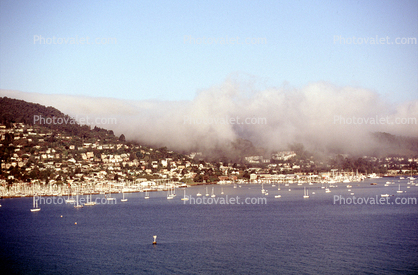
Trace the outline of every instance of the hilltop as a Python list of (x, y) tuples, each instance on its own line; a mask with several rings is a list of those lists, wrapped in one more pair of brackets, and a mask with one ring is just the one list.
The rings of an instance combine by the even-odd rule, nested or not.
[(0, 124), (4, 125), (8, 128), (11, 128), (11, 124), (16, 123), (21, 123), (32, 126), (38, 125), (50, 130), (64, 134), (86, 138), (104, 138), (113, 139), (114, 137), (113, 131), (95, 127), (92, 132), (88, 125), (80, 125), (75, 119), (64, 114), (55, 108), (50, 106), (48, 107), (35, 103), (26, 102), (26, 101), (2, 97), (0, 100)]

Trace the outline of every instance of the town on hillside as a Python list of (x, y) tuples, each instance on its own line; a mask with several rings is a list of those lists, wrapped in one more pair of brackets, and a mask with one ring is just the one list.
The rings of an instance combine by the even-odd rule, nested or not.
[(282, 151), (273, 153), (270, 157), (258, 156), (245, 156), (245, 163), (207, 162), (198, 158), (203, 155), (196, 151), (186, 156), (164, 148), (152, 148), (127, 141), (123, 135), (118, 138), (110, 132), (100, 138), (70, 135), (38, 125), (30, 125), (22, 123), (10, 123), (6, 125), (0, 125), (0, 150), (1, 154), (0, 189), (0, 197), (21, 196), (34, 187), (46, 189), (46, 195), (57, 194), (78, 186), (90, 186), (92, 192), (96, 192), (98, 187), (120, 192), (124, 187), (126, 191), (165, 190), (173, 186), (180, 187), (195, 184), (222, 184), (276, 182), (316, 182), (343, 181), (347, 182), (359, 180), (369, 177), (407, 175), (416, 173), (418, 158), (396, 157), (384, 157), (380, 158), (367, 156), (355, 159), (345, 155), (338, 155), (326, 162), (317, 160), (311, 156), (302, 156), (294, 151)]

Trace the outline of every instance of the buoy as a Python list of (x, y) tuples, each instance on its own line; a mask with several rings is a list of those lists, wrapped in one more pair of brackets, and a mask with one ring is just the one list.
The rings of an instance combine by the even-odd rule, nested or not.
[(75, 225), (77, 225), (77, 222), (75, 222)]
[(61, 215), (60, 217), (62, 218), (64, 216)]
[(157, 236), (155, 235), (152, 237), (154, 238), (153, 245), (156, 245), (157, 244), (156, 240)]

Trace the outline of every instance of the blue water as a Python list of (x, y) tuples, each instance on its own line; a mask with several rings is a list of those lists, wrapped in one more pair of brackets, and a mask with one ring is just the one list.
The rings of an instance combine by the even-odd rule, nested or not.
[[(261, 195), (261, 185), (245, 185), (235, 189), (231, 186), (222, 186), (229, 197), (239, 196), (241, 200), (248, 198), (267, 198), (267, 204), (191, 204), (180, 200), (183, 194), (179, 189), (174, 200), (166, 200), (166, 192), (150, 192), (150, 199), (146, 200), (143, 193), (126, 194), (127, 202), (120, 202), (121, 194), (113, 194), (118, 200), (116, 204), (104, 204), (76, 209), (71, 205), (40, 204), (42, 211), (33, 213), (28, 210), (32, 207), (32, 198), (4, 199), (0, 201), (0, 271), (12, 274), (234, 274), (418, 274), (418, 204), (391, 205), (341, 205), (333, 203), (336, 195), (351, 197), (344, 184), (339, 183), (337, 188), (331, 188), (331, 193), (326, 194), (320, 185), (308, 186), (311, 198), (303, 200), (303, 186), (292, 185), (292, 192), (282, 185), (280, 191), (269, 185), (264, 186), (269, 192), (268, 196)], [(379, 186), (371, 186), (369, 181), (358, 183), (350, 183), (355, 196), (368, 197), (387, 193), (396, 195), (389, 198), (392, 203), (397, 198), (418, 198), (418, 187), (407, 188), (406, 181), (401, 181), (401, 187), (407, 193), (397, 194), (398, 180), (394, 178), (396, 184), (384, 188), (383, 183), (389, 179), (374, 180)], [(196, 199), (196, 192), (205, 193), (204, 186), (186, 188), (186, 193)], [(221, 186), (215, 186), (216, 198), (226, 197), (220, 194)], [(157, 235), (157, 246), (152, 245), (153, 235)], [(276, 194), (281, 194), (283, 198), (275, 199)], [(100, 200), (104, 196), (92, 196)]]

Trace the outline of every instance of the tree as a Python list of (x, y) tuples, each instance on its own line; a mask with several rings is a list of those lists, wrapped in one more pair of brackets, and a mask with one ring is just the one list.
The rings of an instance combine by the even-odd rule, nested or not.
[[(247, 172), (249, 171), (245, 171), (243, 175), (243, 179), (244, 178), (250, 179), (250, 173)], [(254, 171), (251, 172), (254, 173)]]
[(193, 182), (202, 182), (203, 180), (203, 176), (200, 174), (199, 174), (195, 176), (193, 180), (195, 181)]

